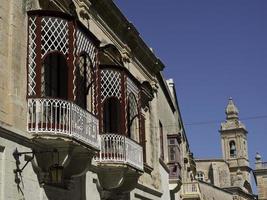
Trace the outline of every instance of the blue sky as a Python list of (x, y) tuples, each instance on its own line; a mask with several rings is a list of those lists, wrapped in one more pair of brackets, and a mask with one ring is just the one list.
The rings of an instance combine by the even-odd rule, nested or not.
[[(224, 110), (229, 97), (232, 96), (240, 112), (240, 117), (247, 127), (249, 132), (248, 139), (250, 160), (253, 167), (255, 154), (258, 150), (267, 162), (267, 1), (263, 0), (170, 0), (145, 0), (141, 1), (115, 0), (115, 2), (126, 16), (137, 28), (141, 36), (149, 46), (153, 48), (156, 54), (165, 64), (165, 76), (175, 80), (179, 103), (191, 148), (196, 158), (216, 158), (221, 157), (221, 151), (220, 136), (218, 131), (220, 124), (225, 118)], [(200, 125), (194, 122), (206, 122), (215, 120), (215, 123)], [(257, 116), (266, 116), (261, 118), (246, 120), (244, 119)]]

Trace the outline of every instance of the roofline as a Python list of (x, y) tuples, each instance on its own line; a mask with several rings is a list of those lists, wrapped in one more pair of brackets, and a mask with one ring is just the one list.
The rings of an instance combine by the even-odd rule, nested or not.
[(173, 101), (175, 99), (173, 99), (169, 88), (166, 82), (166, 80), (165, 80), (162, 72), (159, 72), (158, 74), (159, 82), (162, 87), (164, 94), (166, 97), (169, 104), (170, 105), (173, 112), (177, 110), (178, 104), (176, 106), (175, 103), (178, 103)]
[[(127, 19), (113, 1), (109, 0), (91, 0), (92, 3), (91, 8), (95, 9), (100, 16), (111, 29), (119, 38), (125, 44), (130, 48), (131, 52), (146, 68), (155, 73), (155, 72), (162, 71), (165, 67), (161, 60), (154, 54), (141, 37), (139, 33), (133, 24), (127, 20)], [(118, 24), (122, 24), (119, 26), (120, 32), (115, 29), (118, 28)], [(111, 12), (104, 12), (108, 8)], [(111, 23), (111, 19), (113, 19), (116, 23)]]
[(221, 188), (214, 185), (210, 183), (208, 183), (204, 181), (198, 180), (199, 182), (210, 186), (224, 192), (229, 194), (232, 195), (232, 193)]
[(223, 162), (228, 163), (223, 159), (217, 158), (213, 159), (212, 158), (208, 159), (195, 159), (196, 162)]

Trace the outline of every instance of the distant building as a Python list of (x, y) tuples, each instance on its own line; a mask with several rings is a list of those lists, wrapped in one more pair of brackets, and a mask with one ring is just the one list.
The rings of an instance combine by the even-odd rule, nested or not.
[(267, 162), (263, 162), (261, 158), (260, 154), (257, 153), (256, 157), (255, 170), (253, 172), (256, 179), (256, 181), (258, 192), (258, 200), (267, 200)]
[(201, 194), (203, 199), (213, 199), (220, 200), (231, 199), (231, 195), (234, 200), (251, 200), (255, 198), (252, 191), (251, 184), (251, 169), (249, 165), (247, 135), (247, 131), (243, 123), (239, 119), (239, 112), (232, 99), (230, 98), (225, 112), (226, 114), (226, 121), (221, 124), (221, 130), (220, 128), (223, 157), (222, 159), (197, 159), (196, 162), (197, 170), (196, 175), (196, 179), (200, 181), (200, 186)]

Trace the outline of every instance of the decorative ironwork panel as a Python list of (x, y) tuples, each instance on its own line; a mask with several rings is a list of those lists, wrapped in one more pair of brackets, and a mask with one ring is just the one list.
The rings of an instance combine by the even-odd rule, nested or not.
[(129, 78), (127, 78), (127, 95), (128, 97), (130, 93), (133, 93), (137, 99), (139, 91), (139, 90), (135, 83), (133, 83), (133, 81)]
[(73, 137), (87, 144), (89, 144), (97, 148), (99, 147), (98, 132), (98, 121), (95, 116), (91, 115), (90, 113), (76, 105), (72, 103), (71, 116), (71, 132), (73, 136)]
[[(93, 69), (96, 69), (97, 64), (96, 57), (96, 48), (94, 44), (92, 42), (81, 30), (77, 29), (75, 33), (75, 51), (76, 59), (79, 58), (80, 54), (84, 52), (89, 56), (90, 62), (91, 63), (86, 66), (87, 67), (86, 71), (88, 72), (90, 71), (91, 73), (92, 74), (87, 73), (87, 80), (90, 84), (91, 83), (93, 82), (92, 77), (93, 79), (93, 73), (94, 73), (91, 68), (90, 70), (91, 65), (93, 66)], [(94, 98), (95, 94), (95, 89), (93, 84), (91, 87), (92, 94), (91, 94)], [(74, 99), (76, 99), (76, 92), (77, 86), (78, 85), (74, 84)], [(74, 74), (74, 83), (76, 83), (76, 79), (77, 79), (75, 72)], [(79, 59), (78, 63), (80, 61)], [(93, 110), (92, 110), (93, 112), (95, 111)]]
[(101, 146), (99, 154), (100, 155), (94, 158), (98, 162), (103, 163), (107, 162), (108, 163), (121, 163), (130, 165), (135, 168), (141, 170), (143, 170), (143, 150), (141, 146), (135, 142), (128, 138), (124, 136), (115, 134), (109, 134), (104, 134), (100, 135), (101, 141)]
[(28, 94), (29, 96), (36, 95), (36, 90), (35, 92), (36, 84), (35, 80), (36, 74), (36, 70), (35, 72), (36, 66), (36, 61), (35, 63), (36, 53), (36, 34), (35, 32), (37, 27), (36, 24), (36, 17), (30, 17), (29, 20), (28, 29), (29, 33), (28, 38)]
[(76, 139), (84, 143), (97, 149), (99, 149), (100, 143), (99, 144), (98, 125), (98, 119), (94, 116), (85, 110), (81, 108), (75, 104), (64, 100), (48, 98), (49, 99), (28, 99), (28, 107), (27, 126), (27, 130), (33, 134), (39, 135), (46, 134), (58, 136), (65, 136)]
[(95, 103), (94, 95), (95, 93), (95, 82), (94, 78), (95, 70), (92, 65), (91, 61), (87, 55), (80, 55), (80, 56), (76, 58), (76, 64), (75, 83), (75, 90), (76, 90), (75, 94), (75, 98), (76, 102), (78, 102), (82, 100), (85, 94), (87, 94), (88, 95), (87, 100), (87, 107), (88, 111), (95, 113), (94, 103)]
[(101, 73), (101, 102), (102, 102), (108, 97), (116, 97), (119, 99), (121, 99), (121, 76), (120, 72), (112, 70), (102, 70)]
[(142, 147), (135, 142), (128, 138), (125, 138), (125, 146), (126, 158), (126, 162), (133, 166), (134, 167), (139, 168), (137, 169), (143, 170), (143, 151)]
[(62, 52), (66, 56), (69, 50), (69, 34), (68, 21), (59, 18), (53, 17), (43, 17), (41, 21), (41, 52), (42, 58), (50, 51), (52, 51), (56, 50)]
[(86, 52), (90, 58), (94, 68), (96, 67), (96, 48), (94, 44), (92, 42), (83, 32), (78, 29), (77, 31), (76, 29), (76, 46), (75, 53), (77, 57), (83, 52)]
[(133, 93), (130, 93), (128, 97), (128, 103), (129, 109), (128, 107), (129, 111), (130, 119), (131, 121), (138, 113), (138, 107), (136, 99)]

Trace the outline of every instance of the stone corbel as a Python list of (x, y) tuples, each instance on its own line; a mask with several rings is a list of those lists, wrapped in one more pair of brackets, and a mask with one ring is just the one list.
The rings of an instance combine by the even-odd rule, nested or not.
[(127, 64), (131, 62), (130, 56), (129, 58), (127, 55), (123, 55), (122, 59), (125, 64), (127, 63)]
[(40, 5), (38, 0), (26, 0), (25, 5), (26, 12), (27, 11), (40, 9)]
[(87, 10), (83, 8), (79, 11), (79, 15), (82, 19), (86, 20), (90, 20), (90, 17)]
[(158, 87), (157, 82), (156, 84), (155, 82), (151, 84), (154, 94), (155, 93), (159, 92), (158, 91), (159, 85)]
[(78, 12), (80, 17), (84, 20), (90, 20), (89, 11), (90, 6), (91, 8), (91, 3), (88, 1), (87, 0), (85, 4), (85, 2), (80, 0), (76, 0), (75, 2), (77, 6), (75, 7), (79, 10)]
[(132, 62), (132, 56), (128, 47), (126, 45), (124, 49), (123, 47), (122, 54), (122, 59), (125, 64), (128, 64)]

